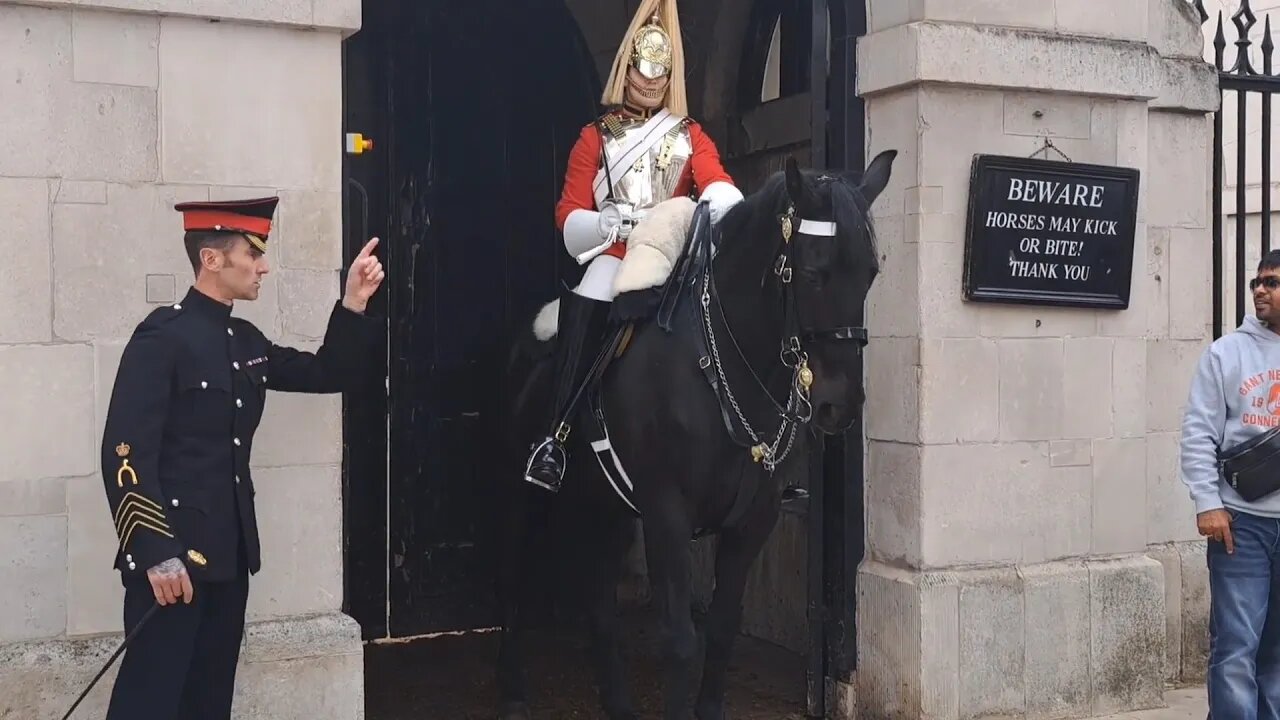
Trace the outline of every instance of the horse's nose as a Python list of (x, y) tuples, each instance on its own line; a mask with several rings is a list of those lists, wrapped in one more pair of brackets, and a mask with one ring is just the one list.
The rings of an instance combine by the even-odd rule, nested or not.
[(814, 413), (814, 418), (818, 428), (824, 432), (829, 433), (837, 432), (844, 423), (843, 413), (840, 407), (830, 402), (819, 402), (815, 408)]

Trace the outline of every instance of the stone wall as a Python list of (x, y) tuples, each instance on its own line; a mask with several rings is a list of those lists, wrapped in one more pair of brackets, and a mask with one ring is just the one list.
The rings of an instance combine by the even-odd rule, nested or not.
[[(1211, 113), (1218, 103), (1215, 74), (1203, 61), (1198, 19), (1184, 0), (1109, 3), (1105, 13), (1093, 1), (1031, 0), (1016, 3), (870, 1), (870, 34), (859, 46), (859, 90), (867, 100), (869, 158), (888, 147), (900, 151), (892, 183), (875, 207), (885, 267), (868, 307), (874, 338), (867, 352), (868, 556), (860, 572), (857, 698), (864, 717), (1080, 716), (1159, 706), (1165, 681), (1193, 680), (1202, 672), (1206, 608), (1203, 548), (1196, 540), (1194, 511), (1176, 471), (1180, 413), (1195, 360), (1210, 338), (1209, 240)], [(1142, 171), (1131, 307), (1123, 312), (986, 305), (964, 302), (961, 283), (970, 167), (974, 153), (1032, 156), (1048, 139), (1073, 161), (1133, 167)]]
[[(329, 307), (338, 296), (341, 254), (341, 39), (360, 23), (360, 0), (291, 0), (283, 2), (104, 0), (16, 4), (0, 0), (0, 211), (6, 219), (0, 243), (11, 264), (0, 292), (0, 385), (10, 420), (0, 442), (0, 544), (12, 550), (0, 570), (0, 716), (59, 717), (119, 641), (122, 589), (112, 565), (115, 538), (97, 467), (101, 428), (119, 357), (131, 330), (152, 308), (180, 298), (192, 280), (175, 201), (281, 194), (270, 276), (258, 302), (235, 309), (278, 341), (313, 349), (323, 333)], [(270, 401), (254, 457), (265, 568), (252, 582), (250, 620), (237, 717), (285, 717), (262, 702), (289, 687), (292, 717), (356, 718), (363, 716), (361, 648), (356, 624), (338, 612), (342, 603), (340, 398), (275, 395)], [(100, 715), (110, 685), (108, 676), (77, 713)]]

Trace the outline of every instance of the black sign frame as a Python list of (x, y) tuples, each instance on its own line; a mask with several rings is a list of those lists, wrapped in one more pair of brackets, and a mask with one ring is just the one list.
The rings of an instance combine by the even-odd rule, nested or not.
[[(974, 155), (971, 171), (964, 257), (963, 290), (965, 300), (993, 303), (1126, 310), (1130, 303), (1141, 172), (1132, 168), (994, 155)], [(1081, 212), (1074, 207), (1012, 201), (998, 191), (1011, 186), (997, 182), (1011, 174), (1028, 179), (1104, 186), (1104, 207)], [(1081, 254), (1088, 248), (1091, 263), (1084, 271), (1088, 288), (1079, 290), (1063, 289), (1064, 279), (1058, 272), (1064, 263), (1034, 262), (1019, 244), (1029, 240), (1062, 246)], [(1091, 243), (1077, 240), (1075, 236), (1053, 236), (1048, 225), (1056, 219), (1060, 222), (1088, 228), (1091, 221), (1099, 223), (1114, 237), (1094, 238)], [(987, 227), (992, 212), (1012, 213), (1022, 221), (1024, 228)], [(1030, 264), (1045, 270), (1046, 277), (1010, 278), (1015, 261), (1019, 271), (1026, 271)], [(1089, 282), (1087, 278), (1097, 278), (1096, 270), (1106, 281)], [(1113, 239), (1114, 247), (1096, 247)], [(1072, 269), (1078, 273), (1083, 266), (1074, 263)]]

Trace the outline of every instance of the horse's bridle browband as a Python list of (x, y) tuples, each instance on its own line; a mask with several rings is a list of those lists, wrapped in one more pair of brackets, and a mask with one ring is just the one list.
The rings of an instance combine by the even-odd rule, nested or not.
[[(792, 370), (791, 388), (784, 407), (775, 400), (740, 348), (729, 326), (715, 286), (713, 268), (704, 265), (702, 284), (702, 320), (704, 336), (710, 352), (701, 363), (721, 401), (722, 410), (730, 436), (741, 445), (749, 446), (754, 460), (761, 462), (770, 473), (790, 453), (797, 425), (808, 423), (813, 414), (809, 394), (814, 379), (804, 348), (805, 344), (829, 342), (857, 342), (860, 349), (868, 343), (868, 332), (864, 326), (843, 326), (819, 330), (803, 330), (795, 313), (795, 303), (791, 283), (793, 273), (789, 265), (791, 242), (795, 227), (795, 209), (793, 205), (779, 219), (782, 232), (781, 248), (773, 270), (782, 283), (785, 333), (780, 355), (783, 364)], [(713, 298), (721, 315), (726, 333), (749, 373), (779, 414), (780, 424), (772, 442), (766, 442), (753, 429), (729, 387), (720, 358), (709, 306)], [(837, 224), (829, 221), (812, 221), (801, 218), (799, 222), (800, 235), (835, 237)], [(752, 442), (748, 443), (740, 439), (732, 425), (724, 400), (728, 402)], [(788, 439), (785, 447), (780, 449), (784, 436)]]

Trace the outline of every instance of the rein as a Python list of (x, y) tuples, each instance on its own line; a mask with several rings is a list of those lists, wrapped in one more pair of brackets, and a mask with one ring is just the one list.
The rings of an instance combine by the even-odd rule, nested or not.
[[(792, 283), (792, 269), (789, 265), (795, 224), (795, 209), (792, 205), (779, 219), (782, 237), (781, 246), (773, 271), (782, 284), (784, 332), (780, 350), (780, 361), (793, 372), (785, 407), (774, 398), (743, 352), (733, 333), (714, 281), (714, 274), (710, 262), (704, 265), (702, 276), (701, 317), (705, 342), (710, 351), (699, 363), (706, 373), (714, 365), (715, 377), (712, 384), (721, 400), (722, 410), (731, 436), (738, 444), (749, 448), (753, 459), (771, 473), (786, 458), (793, 446), (796, 428), (811, 421), (813, 408), (809, 398), (815, 375), (808, 366), (807, 344), (856, 341), (860, 349), (869, 342), (866, 327), (848, 326), (811, 330), (802, 328), (797, 312)], [(778, 427), (771, 440), (765, 440), (750, 424), (729, 385), (722, 363), (711, 312), (712, 300), (719, 312), (727, 335), (740, 360), (779, 416)], [(836, 236), (835, 222), (805, 220), (799, 219), (799, 235)], [(724, 407), (726, 399), (750, 440), (749, 444), (738, 437)]]

